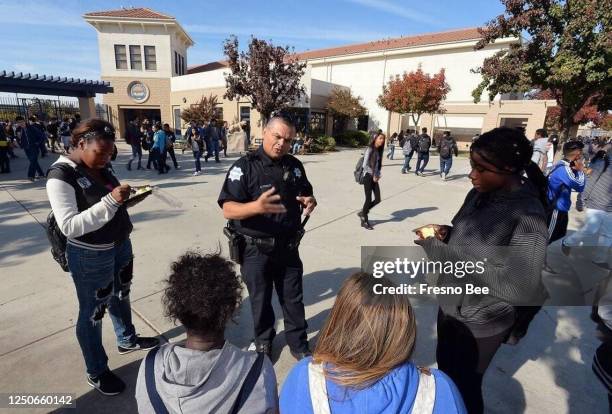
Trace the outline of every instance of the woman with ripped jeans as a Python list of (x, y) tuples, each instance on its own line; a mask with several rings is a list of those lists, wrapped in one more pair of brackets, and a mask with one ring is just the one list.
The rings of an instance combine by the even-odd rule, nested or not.
[(76, 332), (86, 365), (88, 384), (105, 395), (117, 395), (125, 389), (125, 383), (108, 369), (108, 358), (102, 344), (102, 319), (108, 308), (117, 339), (118, 352), (122, 354), (138, 350), (146, 350), (159, 346), (158, 338), (137, 337), (132, 321), (129, 294), (132, 276), (133, 254), (129, 236), (133, 227), (128, 214), (130, 187), (126, 184), (120, 184), (108, 166), (114, 149), (115, 133), (113, 125), (98, 119), (91, 119), (81, 123), (72, 133), (71, 140), (72, 150), (68, 156), (60, 156), (48, 171), (47, 192), (58, 227), (67, 238), (66, 255), (69, 269), (75, 285), (79, 306), (79, 311)]

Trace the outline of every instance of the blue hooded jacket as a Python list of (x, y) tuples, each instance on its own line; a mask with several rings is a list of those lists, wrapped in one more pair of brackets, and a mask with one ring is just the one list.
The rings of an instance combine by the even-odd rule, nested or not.
[(557, 211), (568, 212), (571, 206), (571, 191), (582, 192), (585, 186), (585, 174), (581, 171), (573, 171), (568, 161), (564, 160), (560, 160), (553, 168), (548, 176), (548, 199), (551, 203), (556, 200), (554, 206)]

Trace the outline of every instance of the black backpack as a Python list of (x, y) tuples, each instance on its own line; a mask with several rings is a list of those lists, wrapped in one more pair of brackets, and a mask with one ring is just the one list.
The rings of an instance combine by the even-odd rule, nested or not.
[(426, 153), (429, 152), (429, 151), (431, 144), (429, 137), (426, 135), (421, 135), (418, 140), (418, 152), (422, 153)]
[(364, 159), (364, 155), (363, 155), (359, 158), (358, 162), (355, 167), (354, 172), (354, 178), (357, 184), (363, 185), (364, 181), (363, 166)]
[(47, 224), (46, 231), (47, 237), (51, 245), (51, 253), (53, 258), (65, 272), (69, 271), (66, 255), (67, 238), (61, 231), (54, 216), (53, 211), (51, 211), (47, 217)]
[[(47, 224), (46, 231), (47, 237), (51, 245), (51, 253), (53, 258), (65, 272), (69, 271), (66, 255), (66, 250), (67, 240), (66, 236), (62, 233), (54, 216), (53, 211), (50, 211), (46, 219)], [(47, 173), (53, 169), (57, 168), (74, 175), (74, 169), (68, 165), (62, 164), (58, 164), (51, 167)]]
[(440, 148), (440, 157), (444, 158), (448, 158), (451, 157), (451, 152), (453, 144), (453, 142), (449, 140), (442, 140)]

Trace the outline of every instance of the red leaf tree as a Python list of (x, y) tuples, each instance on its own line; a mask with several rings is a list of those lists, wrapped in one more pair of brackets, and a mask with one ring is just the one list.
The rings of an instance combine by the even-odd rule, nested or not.
[(410, 114), (415, 125), (418, 125), (421, 115), (425, 113), (440, 113), (444, 112), (442, 104), (451, 88), (446, 81), (444, 68), (439, 73), (432, 75), (423, 72), (420, 65), (417, 70), (392, 77), (388, 83), (383, 87), (383, 93), (379, 96), (377, 101), (379, 105), (389, 111), (401, 114)]

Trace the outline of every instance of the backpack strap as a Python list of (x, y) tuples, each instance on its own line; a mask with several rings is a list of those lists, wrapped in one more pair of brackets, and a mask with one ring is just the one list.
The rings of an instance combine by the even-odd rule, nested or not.
[(326, 386), (326, 382), (322, 364), (315, 364), (311, 361), (308, 365), (309, 391), (310, 391), (311, 401), (313, 412), (319, 414), (331, 414)]
[(419, 374), (419, 380), (417, 392), (411, 413), (414, 414), (429, 414), (433, 413), (435, 403), (436, 389), (435, 378), (430, 369), (423, 367), (417, 367)]
[(243, 406), (246, 401), (252, 392), (261, 373), (263, 362), (265, 357), (265, 353), (258, 353), (256, 359), (248, 373), (244, 382), (243, 383), (236, 400), (234, 404), (230, 413), (233, 414), (237, 414)]
[(154, 368), (155, 358), (159, 348), (158, 346), (147, 353), (145, 360), (145, 375), (146, 387), (150, 402), (156, 414), (168, 414), (168, 411), (163, 402), (156, 388), (155, 381)]

